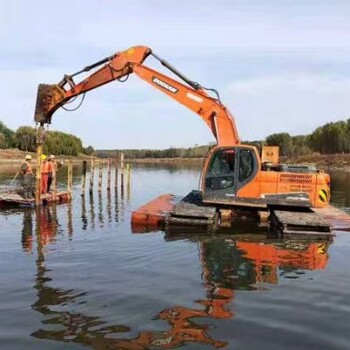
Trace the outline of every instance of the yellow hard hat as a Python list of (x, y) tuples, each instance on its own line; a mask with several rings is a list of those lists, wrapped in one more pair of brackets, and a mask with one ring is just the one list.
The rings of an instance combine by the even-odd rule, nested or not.
[(46, 160), (47, 156), (43, 154), (42, 153), (41, 158), (42, 162), (44, 160)]
[(25, 158), (25, 160), (32, 160), (32, 156), (30, 155), (26, 155)]

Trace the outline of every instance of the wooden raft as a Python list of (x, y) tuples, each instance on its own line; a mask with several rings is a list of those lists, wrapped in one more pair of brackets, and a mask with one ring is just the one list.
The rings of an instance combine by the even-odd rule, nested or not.
[[(35, 198), (24, 198), (18, 194), (9, 192), (9, 193), (0, 194), (0, 206), (3, 207), (9, 206), (26, 207), (35, 207)], [(56, 192), (55, 195), (49, 193), (47, 194), (43, 194), (41, 197), (42, 204), (45, 205), (49, 203), (57, 202), (62, 203), (67, 202), (69, 197), (67, 192)]]

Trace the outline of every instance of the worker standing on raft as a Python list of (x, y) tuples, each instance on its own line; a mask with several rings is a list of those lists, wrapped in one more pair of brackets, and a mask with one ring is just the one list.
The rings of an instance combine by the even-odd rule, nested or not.
[(48, 181), (49, 168), (50, 168), (48, 160), (47, 162), (47, 157), (46, 155), (42, 155), (41, 158), (42, 163), (41, 164), (41, 192), (42, 194), (46, 194), (47, 193)]
[(48, 177), (47, 188), (47, 192), (50, 193), (50, 190), (52, 182), (55, 181), (56, 175), (56, 170), (57, 165), (55, 160), (55, 156), (54, 155), (50, 155), (48, 159)]
[(48, 168), (49, 168), (48, 177), (47, 192), (49, 193), (53, 182), (55, 184), (55, 188), (57, 188), (57, 180), (58, 170), (62, 167), (63, 163), (63, 161), (59, 162), (57, 162), (55, 157), (54, 155), (50, 155), (48, 159)]
[(26, 155), (25, 157), (25, 161), (21, 164), (19, 173), (20, 173), (21, 184), (23, 188), (23, 197), (27, 199), (28, 198), (33, 198), (34, 193), (33, 180), (33, 173), (31, 163), (32, 159), (31, 155)]

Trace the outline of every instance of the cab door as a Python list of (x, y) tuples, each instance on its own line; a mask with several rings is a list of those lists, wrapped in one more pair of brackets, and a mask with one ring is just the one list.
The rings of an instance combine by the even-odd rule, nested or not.
[(258, 160), (253, 148), (235, 146), (237, 147), (224, 148), (220, 148), (213, 153), (210, 160), (205, 177), (204, 193), (207, 195), (211, 195), (236, 196), (238, 191), (252, 180), (258, 172)]
[(205, 175), (205, 186), (204, 190), (205, 194), (210, 195), (227, 195), (236, 196), (236, 180), (237, 176), (236, 171), (237, 166), (236, 151), (235, 147), (232, 148), (221, 148), (214, 152), (211, 157), (207, 171)]

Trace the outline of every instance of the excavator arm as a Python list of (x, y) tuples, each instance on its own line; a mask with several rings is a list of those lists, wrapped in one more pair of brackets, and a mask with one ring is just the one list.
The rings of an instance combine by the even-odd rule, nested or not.
[[(199, 84), (189, 79), (175, 68), (152, 52), (150, 48), (140, 46), (136, 46), (125, 51), (119, 52), (111, 56), (97, 62), (71, 75), (65, 75), (63, 79), (57, 84), (50, 85), (46, 84), (40, 84), (38, 88), (37, 100), (34, 120), (42, 126), (45, 124), (50, 124), (53, 115), (58, 108), (63, 107), (78, 96), (103, 85), (116, 80), (122, 81), (127, 78), (129, 74), (134, 73), (142, 79), (151, 85), (188, 108), (192, 111), (200, 116), (210, 129), (217, 141), (219, 146), (231, 146), (239, 144), (240, 140), (237, 131), (233, 117), (225, 106), (220, 102), (219, 98), (213, 98), (204, 90), (211, 90), (217, 92), (212, 89), (206, 89)], [(150, 68), (142, 63), (151, 55), (156, 58), (164, 66), (180, 78), (185, 83), (180, 82)], [(78, 83), (75, 83), (73, 78), (82, 73), (87, 72), (103, 64), (103, 66), (87, 77)]]

